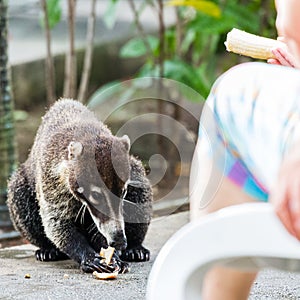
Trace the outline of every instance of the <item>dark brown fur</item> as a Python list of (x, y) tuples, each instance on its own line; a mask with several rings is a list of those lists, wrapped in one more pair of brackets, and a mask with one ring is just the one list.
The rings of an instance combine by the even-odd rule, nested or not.
[[(26, 162), (22, 164), (9, 181), (8, 198), (7, 202), (14, 225), (27, 240), (41, 248), (37, 252), (37, 258), (41, 260), (56, 260), (69, 257), (80, 263), (82, 269), (87, 272), (101, 269), (101, 265), (98, 255), (100, 248), (109, 244), (122, 251), (121, 257), (126, 260), (141, 261), (149, 259), (149, 251), (142, 246), (143, 241), (151, 218), (152, 192), (141, 163), (129, 154), (130, 143), (127, 136), (120, 138), (113, 136), (108, 128), (95, 117), (87, 108), (76, 101), (64, 99), (55, 103), (44, 117), (36, 136), (34, 144)], [(121, 196), (126, 192), (125, 203)]]

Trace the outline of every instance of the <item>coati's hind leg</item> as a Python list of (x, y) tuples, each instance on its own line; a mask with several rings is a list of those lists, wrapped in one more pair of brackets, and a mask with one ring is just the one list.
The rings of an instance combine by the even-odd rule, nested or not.
[(127, 246), (126, 250), (122, 251), (121, 258), (126, 261), (136, 261), (134, 262), (147, 261), (150, 259), (150, 251), (141, 245), (142, 244), (146, 235), (151, 218), (152, 210), (152, 192), (150, 184), (145, 174), (144, 169), (139, 161), (138, 161), (131, 157), (131, 177), (128, 186), (124, 202), (124, 209), (125, 231), (128, 246)]
[(7, 203), (10, 213), (11, 219), (16, 229), (20, 232), (23, 237), (36, 246), (40, 247), (40, 249), (36, 251), (36, 258), (41, 261), (49, 261), (65, 259), (68, 257), (56, 248), (52, 242), (46, 237), (39, 212), (39, 206), (36, 197), (34, 182), (30, 182), (27, 177), (25, 165), (23, 164), (12, 176), (8, 184), (8, 198)]

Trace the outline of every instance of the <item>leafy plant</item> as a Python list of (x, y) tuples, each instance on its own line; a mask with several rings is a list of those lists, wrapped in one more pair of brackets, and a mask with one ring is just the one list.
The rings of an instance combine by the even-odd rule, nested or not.
[(111, 0), (108, 5), (106, 10), (104, 14), (104, 18), (103, 21), (104, 21), (106, 26), (108, 29), (112, 29), (114, 27), (116, 20), (116, 13), (119, 0)]
[[(120, 52), (120, 56), (124, 58), (131, 58), (143, 56), (147, 54), (147, 48), (145, 45), (145, 41), (141, 38), (133, 38), (121, 48)], [(159, 40), (156, 36), (149, 35), (144, 39), (146, 39), (148, 44), (150, 47), (152, 54), (157, 57), (159, 52)]]
[[(172, 79), (182, 82), (193, 88), (205, 98), (218, 74), (224, 70), (218, 70), (218, 58), (224, 50), (223, 41), (226, 33), (234, 27), (258, 34), (262, 32), (272, 37), (274, 36), (274, 27), (275, 11), (271, 1), (243, 1), (243, 6), (240, 1), (234, 0), (220, 1), (180, 0), (169, 0), (166, 5), (176, 7), (178, 19), (176, 25), (164, 31), (163, 41), (158, 37), (146, 35), (131, 40), (123, 46), (120, 52), (121, 57), (126, 58), (131, 58), (146, 55), (146, 62), (135, 76), (159, 76), (159, 58), (161, 50), (160, 44), (164, 44), (164, 49), (163, 76)], [(143, 32), (140, 28), (139, 32), (143, 34)]]

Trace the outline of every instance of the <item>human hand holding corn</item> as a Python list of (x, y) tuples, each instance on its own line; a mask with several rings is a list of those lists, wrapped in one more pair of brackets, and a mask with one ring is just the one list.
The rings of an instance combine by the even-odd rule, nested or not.
[[(267, 60), (267, 62), (271, 64), (287, 66), (291, 67), (295, 67), (295, 59), (292, 55), (288, 50), (287, 47), (285, 48), (276, 48), (272, 49), (273, 54), (275, 55), (276, 59), (272, 58)], [(277, 39), (283, 42), (284, 42), (284, 38), (282, 37), (278, 37)]]
[(263, 37), (248, 33), (244, 31), (234, 28), (227, 35), (227, 39), (225, 43), (226, 49), (227, 51), (236, 53), (242, 55), (247, 56), (258, 59), (269, 60), (267, 62), (293, 66), (293, 59), (288, 52), (287, 47), (285, 43), (281, 41)]

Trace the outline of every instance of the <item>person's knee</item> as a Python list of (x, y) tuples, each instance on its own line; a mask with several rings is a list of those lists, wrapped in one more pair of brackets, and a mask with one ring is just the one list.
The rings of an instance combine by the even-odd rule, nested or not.
[(192, 220), (199, 218), (229, 206), (242, 204), (257, 201), (257, 200), (244, 192), (240, 187), (233, 183), (230, 179), (224, 177), (215, 191), (213, 188), (205, 190), (205, 187), (201, 193), (197, 193), (197, 188), (194, 192), (190, 197), (191, 209), (190, 215)]

